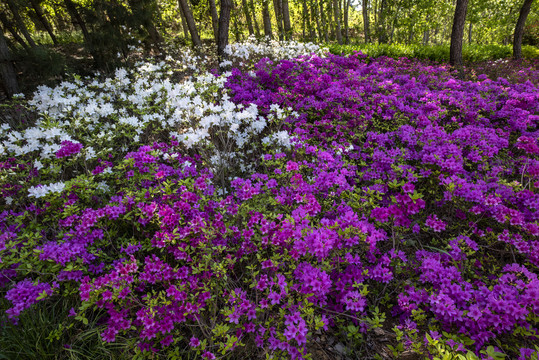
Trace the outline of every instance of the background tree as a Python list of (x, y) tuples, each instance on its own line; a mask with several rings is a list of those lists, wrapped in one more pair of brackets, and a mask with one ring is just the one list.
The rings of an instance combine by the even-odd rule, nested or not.
[(225, 54), (224, 50), (228, 44), (229, 36), (230, 15), (233, 5), (231, 0), (221, 0), (220, 3), (219, 30), (218, 42), (217, 44), (219, 60), (221, 61), (225, 59)]
[(468, 0), (457, 0), (455, 8), (455, 13), (454, 17), (452, 30), (451, 34), (450, 55), (450, 65), (459, 69), (459, 73), (463, 72), (462, 71), (463, 60), (462, 59), (462, 43), (463, 39), (467, 8), (468, 4)]
[(186, 0), (178, 0), (180, 9), (182, 13), (185, 18), (191, 37), (194, 46), (197, 47), (203, 46), (199, 36), (194, 19), (193, 14)]
[(20, 92), (17, 80), (16, 73), (13, 66), (11, 55), (6, 42), (2, 29), (0, 27), (0, 79), (2, 80), (2, 84), (7, 94), (8, 98), (10, 98), (15, 94)]
[(522, 6), (520, 11), (518, 20), (516, 24), (514, 32), (513, 51), (513, 57), (516, 59), (522, 59), (522, 42), (525, 24), (529, 13), (530, 13), (531, 7), (533, 0), (525, 0)]

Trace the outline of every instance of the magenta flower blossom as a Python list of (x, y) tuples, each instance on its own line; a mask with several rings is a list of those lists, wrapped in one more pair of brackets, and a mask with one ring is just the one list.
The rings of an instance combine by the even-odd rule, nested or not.
[(77, 154), (82, 150), (83, 146), (82, 144), (73, 142), (68, 140), (61, 142), (62, 147), (56, 152), (56, 158), (60, 158), (67, 157), (72, 155)]

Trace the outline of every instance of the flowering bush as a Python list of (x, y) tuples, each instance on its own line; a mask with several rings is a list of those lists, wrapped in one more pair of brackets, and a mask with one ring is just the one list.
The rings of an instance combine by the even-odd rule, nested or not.
[[(65, 83), (54, 89), (41, 88), (29, 102), (44, 115), (34, 126), (18, 131), (3, 127), (2, 189), (5, 201), (0, 217), (0, 284), (10, 305), (6, 315), (13, 321), (36, 302), (60, 298), (78, 302), (69, 317), (81, 328), (98, 315), (100, 339), (109, 343), (127, 338), (132, 356), (172, 358), (185, 351), (209, 359), (225, 356), (307, 358), (323, 332), (334, 335), (347, 351), (358, 353), (367, 339), (375, 339), (378, 328), (395, 332), (394, 356), (407, 349), (432, 356), (531, 359), (537, 350), (539, 303), (539, 168), (538, 149), (539, 91), (535, 85), (478, 77), (477, 81), (459, 81), (443, 66), (424, 65), (414, 60), (370, 59), (358, 53), (347, 57), (307, 55), (280, 60), (264, 58), (218, 77), (206, 72), (179, 84), (168, 81), (166, 73), (175, 71), (166, 64), (141, 64), (135, 71), (118, 70), (114, 79)], [(254, 47), (246, 44), (230, 51), (250, 53)]]

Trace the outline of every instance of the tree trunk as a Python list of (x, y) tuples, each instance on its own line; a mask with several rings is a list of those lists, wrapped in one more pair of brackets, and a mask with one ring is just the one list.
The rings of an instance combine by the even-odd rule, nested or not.
[(329, 38), (326, 20), (325, 12), (323, 7), (323, 3), (324, 2), (320, 1), (320, 8), (321, 20), (321, 24), (325, 42), (327, 43), (329, 42)]
[(225, 54), (224, 50), (228, 44), (229, 37), (229, 33), (230, 15), (232, 7), (232, 0), (221, 0), (220, 5), (221, 3), (219, 21), (218, 44), (217, 42), (219, 62), (222, 62), (225, 58)]
[(254, 35), (254, 30), (253, 25), (250, 14), (249, 8), (247, 2), (247, 0), (242, 0), (242, 9), (246, 18), (248, 29), (250, 35)]
[(7, 4), (11, 11), (16, 24), (18, 29), (19, 29), (31, 47), (37, 47), (37, 45), (33, 40), (20, 16), (19, 11), (19, 10), (13, 1), (14, 0), (6, 0)]
[(306, 1), (308, 0), (301, 0), (303, 1), (302, 12), (302, 37), (303, 41), (306, 41)]
[(380, 44), (388, 42), (387, 41), (386, 32), (385, 19), (387, 4), (386, 0), (381, 0), (381, 4), (380, 11), (378, 18), (379, 26), (378, 25), (379, 33), (378, 40)]
[(197, 31), (196, 26), (193, 15), (186, 0), (179, 0), (179, 5), (180, 9), (185, 17), (189, 30), (193, 44), (196, 47), (201, 47), (202, 43), (199, 36)]
[(0, 12), (0, 23), (1, 21), (4, 27), (4, 28), (12, 34), (13, 38), (27, 50), (29, 49), (29, 47), (24, 40), (17, 32), (13, 25), (7, 18), (4, 13)]
[(263, 14), (264, 30), (265, 36), (269, 37), (271, 40), (272, 36), (272, 32), (271, 21), (268, 3), (269, 0), (263, 0), (263, 11), (262, 9)]
[(344, 14), (344, 21), (345, 39), (345, 43), (348, 44), (349, 44), (349, 15), (350, 1), (352, 0), (343, 0), (345, 1)]
[(0, 78), (7, 94), (8, 98), (10, 98), (15, 94), (20, 92), (18, 85), (15, 71), (13, 65), (9, 50), (6, 42), (4, 36), (2, 29), (0, 27)]
[(260, 29), (257, 18), (254, 4), (254, 0), (250, 0), (249, 6), (252, 16), (255, 32), (256, 36), (259, 37), (260, 37)]
[(181, 6), (179, 10), (180, 14), (181, 22), (184, 35), (184, 39), (185, 38), (187, 42), (187, 40), (189, 37), (189, 31), (185, 17), (182, 10), (181, 11)]
[(233, 22), (235, 41), (237, 41), (235, 42), (242, 41), (242, 36), (238, 23), (238, 12), (234, 0), (231, 0), (232, 4), (231, 14), (231, 18)]
[(105, 64), (103, 58), (99, 52), (97, 51), (93, 45), (92, 40), (85, 24), (77, 9), (75, 4), (70, 0), (63, 0), (74, 24), (78, 24), (81, 29), (88, 50), (94, 59), (95, 64), (98, 68), (102, 68)]
[(339, 6), (339, 1), (337, 0), (333, 0), (333, 6), (335, 14), (334, 17), (335, 17), (336, 33), (337, 40), (339, 45), (342, 45), (343, 43), (341, 29), (340, 15)]
[(292, 29), (290, 20), (289, 1), (287, 0), (282, 0), (282, 9), (283, 21), (285, 36), (287, 40), (291, 40), (293, 35), (292, 33)]
[(318, 41), (321, 42), (323, 41), (323, 29), (321, 28), (320, 19), (319, 9), (317, 5), (316, 4), (316, 0), (312, 0), (314, 1), (311, 3), (312, 9), (312, 15), (316, 24), (316, 27), (318, 35)]
[(423, 44), (424, 46), (428, 45), (429, 41), (429, 30), (425, 30), (423, 33)]
[(281, 1), (283, 0), (273, 0), (274, 8), (278, 31), (279, 36), (279, 40), (282, 41), (284, 40), (283, 18), (282, 13), (282, 6)]
[(468, 0), (457, 0), (456, 4), (452, 30), (451, 34), (450, 55), (450, 66), (458, 68), (459, 72), (459, 77), (463, 75), (462, 68), (463, 64), (462, 55), (462, 46), (464, 31)]
[(41, 8), (37, 0), (30, 0), (31, 5), (34, 10), (37, 17), (40, 22), (46, 30), (50, 36), (54, 44), (54, 45), (58, 45), (58, 43), (57, 39), (49, 22), (45, 17)]
[[(155, 49), (159, 52), (161, 52), (161, 44), (163, 40), (153, 21), (153, 16), (154, 10), (149, 7), (147, 2), (138, 0), (128, 0), (128, 4), (132, 11), (133, 15), (139, 19), (140, 23), (146, 30)], [(107, 21), (107, 17), (103, 12), (103, 21)], [(111, 22), (113, 23), (116, 21), (112, 20)]]
[(217, 11), (216, 4), (215, 0), (209, 0), (210, 11), (211, 15), (212, 23), (212, 27), (214, 35), (214, 38), (217, 44), (218, 40), (218, 33), (219, 35), (218, 29), (219, 23), (218, 25), (219, 19)]
[(368, 4), (368, 0), (363, 0), (362, 5), (362, 10), (364, 26), (364, 33), (365, 43), (369, 43), (370, 42), (369, 23)]
[(533, 0), (525, 0), (523, 5), (520, 11), (519, 17), (516, 25), (514, 33), (513, 46), (513, 57), (518, 60), (522, 58), (522, 49), (521, 49), (525, 23), (528, 15), (530, 11)]
[(473, 25), (471, 21), (470, 22), (468, 32), (468, 43), (471, 44), (472, 42), (472, 29)]
[(335, 25), (334, 20), (333, 22), (334, 16), (333, 3), (334, 2), (330, 1), (327, 4), (327, 21), (329, 29), (330, 34), (329, 37), (332, 41), (336, 38)]

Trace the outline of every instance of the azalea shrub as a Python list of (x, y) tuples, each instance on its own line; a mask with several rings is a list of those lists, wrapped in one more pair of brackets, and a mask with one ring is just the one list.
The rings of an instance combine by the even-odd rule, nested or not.
[(117, 69), (114, 79), (81, 79), (52, 88), (40, 88), (25, 104), (42, 113), (35, 123), (17, 127), (3, 125), (1, 178), (3, 201), (0, 217), (0, 286), (6, 305), (4, 321), (13, 323), (39, 305), (60, 300), (69, 305), (69, 324), (58, 327), (95, 328), (100, 341), (113, 344), (122, 341), (133, 358), (196, 356), (200, 358), (309, 358), (327, 335), (337, 340), (346, 356), (368, 356), (368, 345), (382, 331), (393, 335), (389, 348), (395, 358), (409, 351), (434, 358), (537, 358), (539, 310), (539, 129), (539, 90), (532, 82), (489, 78), (482, 74), (469, 81), (458, 80), (448, 67), (408, 59), (372, 58), (357, 52), (347, 56), (330, 55), (311, 45), (284, 44), (258, 45), (249, 43), (228, 48), (231, 70), (224, 73), (198, 71), (191, 79), (174, 83), (175, 61), (141, 64), (134, 69)]

